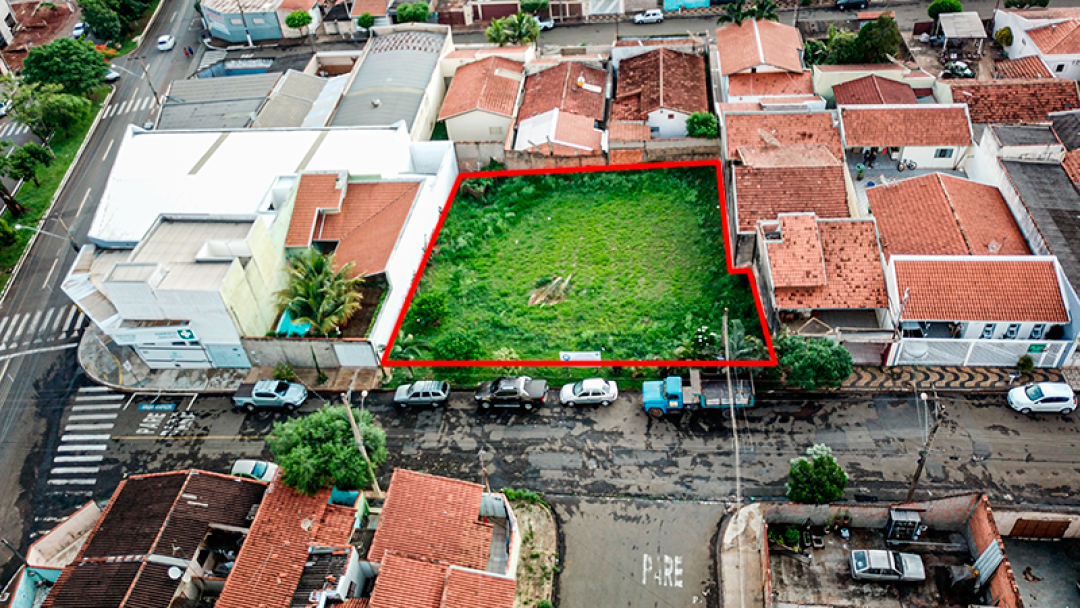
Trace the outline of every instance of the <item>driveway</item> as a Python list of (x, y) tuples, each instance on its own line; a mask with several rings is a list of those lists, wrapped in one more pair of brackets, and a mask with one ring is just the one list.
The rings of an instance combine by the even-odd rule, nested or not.
[(558, 604), (562, 606), (652, 608), (675, 606), (719, 606), (711, 549), (723, 512), (723, 505), (715, 503), (663, 501), (659, 500), (552, 497), (550, 501), (559, 519), (563, 559), (557, 594)]

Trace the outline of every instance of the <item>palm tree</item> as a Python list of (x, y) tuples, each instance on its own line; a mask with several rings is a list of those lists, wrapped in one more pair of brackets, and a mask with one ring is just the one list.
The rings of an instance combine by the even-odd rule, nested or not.
[(539, 25), (535, 17), (524, 12), (519, 12), (504, 19), (504, 27), (506, 28), (509, 39), (519, 44), (531, 44), (539, 38), (540, 32)]
[(756, 4), (749, 10), (754, 18), (759, 21), (779, 21), (778, 11), (778, 4), (773, 0), (758, 0)]
[(509, 41), (502, 19), (497, 19), (492, 21), (491, 25), (485, 30), (485, 35), (488, 42), (500, 46), (505, 46)]
[(755, 336), (747, 335), (743, 321), (739, 319), (732, 319), (729, 331), (729, 342), (728, 347), (730, 360), (740, 361), (763, 360), (768, 356), (764, 343)]
[[(409, 361), (423, 358), (429, 348), (429, 344), (426, 342), (417, 338), (413, 334), (409, 334), (403, 337), (400, 337), (396, 340), (392, 349), (390, 358), (396, 360), (404, 360)], [(411, 367), (404, 368), (410, 379), (414, 377)]]
[(718, 24), (733, 24), (741, 26), (741, 21), (752, 18), (752, 9), (747, 6), (747, 0), (734, 0), (736, 1), (724, 5), (720, 16), (717, 21)]
[(359, 289), (363, 282), (362, 278), (350, 278), (355, 265), (350, 261), (334, 271), (334, 254), (323, 255), (317, 249), (307, 249), (290, 260), (288, 270), (288, 285), (278, 294), (279, 300), (295, 323), (311, 323), (310, 333), (320, 336), (328, 335), (345, 324), (360, 307), (361, 297)]

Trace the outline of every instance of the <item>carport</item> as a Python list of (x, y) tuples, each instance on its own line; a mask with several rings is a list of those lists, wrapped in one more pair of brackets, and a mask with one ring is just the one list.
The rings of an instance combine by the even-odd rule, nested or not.
[(963, 42), (969, 40), (975, 40), (976, 51), (980, 56), (983, 51), (983, 42), (987, 37), (985, 29), (978, 13), (973, 11), (954, 13), (943, 13), (938, 16), (940, 30), (945, 39), (943, 47), (947, 49), (950, 41)]

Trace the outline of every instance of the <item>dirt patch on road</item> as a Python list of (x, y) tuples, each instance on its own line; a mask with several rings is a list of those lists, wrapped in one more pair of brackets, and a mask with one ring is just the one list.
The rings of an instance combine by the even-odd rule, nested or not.
[(522, 534), (521, 555), (517, 570), (517, 587), (514, 608), (535, 608), (540, 600), (551, 599), (554, 576), (559, 571), (558, 543), (556, 523), (553, 513), (547, 505), (540, 503), (531, 503), (520, 500), (513, 500), (511, 506)]
[(48, 3), (35, 1), (12, 3), (11, 8), (20, 26), (11, 43), (3, 52), (4, 59), (12, 70), (16, 72), (20, 71), (24, 60), (30, 48), (47, 44), (60, 35), (69, 31), (78, 19), (77, 9), (73, 11), (74, 5), (56, 1), (51, 8)]

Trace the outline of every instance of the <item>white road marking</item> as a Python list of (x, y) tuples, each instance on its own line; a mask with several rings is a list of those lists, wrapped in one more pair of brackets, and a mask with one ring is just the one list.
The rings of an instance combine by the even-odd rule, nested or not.
[(68, 424), (64, 429), (65, 432), (70, 431), (88, 431), (107, 430), (113, 428), (115, 425), (111, 423), (93, 423), (89, 424)]
[[(23, 317), (21, 322), (15, 334), (12, 336), (13, 340), (18, 340), (22, 333), (24, 328), (30, 317), (29, 313), (26, 313)], [(16, 315), (16, 319), (17, 317), (20, 315)], [(14, 321), (13, 326), (14, 328)]]
[(43, 284), (43, 288), (49, 288), (49, 286), (52, 276), (55, 271), (56, 266), (60, 258), (54, 258), (53, 262)]
[(100, 467), (56, 467), (50, 470), (50, 474), (95, 474), (100, 471)]
[(63, 316), (63, 310), (64, 309), (60, 308), (54, 319), (52, 328), (50, 329), (51, 333), (56, 334), (60, 328), (60, 324)]
[(35, 334), (38, 323), (41, 317), (41, 311), (37, 310), (34, 314), (32, 321), (27, 329), (26, 336), (27, 340), (26, 344), (28, 345)]
[(57, 452), (69, 452), (92, 451), (103, 451), (107, 450), (107, 445), (94, 445), (62, 445), (57, 447)]
[[(9, 360), (14, 358), (46, 352), (50, 352), (74, 348), (78, 347), (78, 343), (69, 343), (53, 346), (43, 347), (0, 356), (0, 360)], [(18, 344), (11, 346), (14, 348)]]
[(113, 404), (83, 405), (75, 405), (72, 409), (73, 412), (85, 412), (92, 411), (113, 410), (117, 410), (121, 408), (123, 404), (117, 403)]
[(66, 434), (61, 437), (61, 441), (65, 442), (80, 441), (108, 441), (112, 436), (108, 434), (95, 434), (91, 435), (71, 434)]
[(84, 207), (91, 193), (92, 189), (88, 188), (79, 206), (76, 214), (76, 218), (80, 217), (82, 213)]
[(75, 324), (72, 328), (73, 332), (80, 328), (85, 318), (85, 313), (79, 311), (77, 320)]
[[(101, 386), (86, 386), (78, 389), (78, 393), (91, 392), (104, 392), (114, 390), (109, 387)], [(67, 323), (70, 323), (70, 320), (74, 313), (74, 305), (71, 312), (69, 313)]]
[(122, 394), (110, 393), (111, 394), (87, 395), (76, 395), (75, 401), (78, 402), (117, 400), (121, 400), (126, 396)]
[(125, 100), (120, 106), (117, 111), (117, 115), (123, 114), (127, 112), (128, 107), (133, 100)]
[(104, 414), (83, 414), (70, 416), (68, 420), (69, 422), (76, 421), (103, 420), (115, 420), (119, 414), (115, 413), (110, 414), (106, 413)]
[(102, 158), (103, 162), (107, 160), (108, 157), (112, 147), (115, 140), (109, 140), (107, 148)]
[(117, 107), (114, 103), (114, 105), (112, 105), (108, 108), (103, 116), (106, 119), (111, 117), (114, 113)]
[(46, 482), (50, 485), (95, 485), (98, 481), (95, 479), (50, 479)]
[(48, 325), (52, 315), (56, 309), (50, 307), (46, 312), (39, 330), (39, 334), (35, 341), (36, 342), (41, 342), (43, 339), (48, 337)]
[(9, 123), (2, 129), (4, 130), (0, 130), (0, 138), (6, 137), (7, 136), (7, 132), (13, 128), (15, 126), (14, 123)]
[[(5, 327), (11, 318), (12, 317), (3, 317), (0, 321), (0, 333), (4, 332)], [(0, 342), (6, 341), (6, 333), (3, 333), (4, 338), (0, 338)], [(10, 331), (10, 329), (7, 330)]]
[(53, 459), (53, 463), (69, 463), (92, 462), (99, 462), (103, 460), (104, 456), (102, 455), (80, 455), (76, 456), (58, 456)]
[[(61, 335), (61, 339), (66, 339), (68, 335), (69, 331), (73, 332), (70, 328), (72, 319), (77, 311), (77, 307), (73, 305), (69, 311), (64, 323), (63, 327), (64, 331)], [(108, 390), (107, 388), (102, 390)]]

